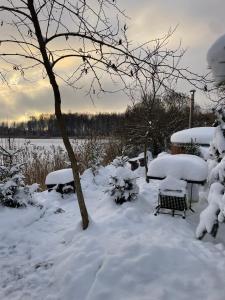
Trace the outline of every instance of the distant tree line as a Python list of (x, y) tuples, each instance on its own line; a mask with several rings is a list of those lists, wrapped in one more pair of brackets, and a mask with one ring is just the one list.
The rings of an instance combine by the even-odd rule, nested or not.
[[(118, 133), (126, 146), (128, 155), (132, 156), (145, 150), (148, 149), (152, 151), (154, 155), (169, 148), (170, 137), (174, 132), (188, 128), (189, 125), (190, 99), (187, 95), (173, 91), (170, 91), (159, 97), (155, 95), (143, 95), (142, 100), (131, 107), (128, 107), (125, 113), (123, 126), (119, 128), (119, 132)], [(196, 105), (194, 109), (193, 123), (193, 127), (212, 126), (214, 119), (213, 112), (201, 110), (201, 107)]]
[[(127, 154), (132, 156), (141, 151), (146, 147), (156, 154), (166, 149), (170, 141), (170, 136), (175, 132), (187, 128), (189, 123), (189, 107), (190, 101), (189, 96), (171, 91), (160, 97), (149, 95), (144, 95), (140, 101), (133, 105), (128, 107), (124, 113), (110, 113), (88, 114), (68, 113), (64, 115), (69, 136), (75, 138), (106, 137), (116, 137), (118, 141), (120, 140), (124, 147), (129, 150)], [(0, 123), (0, 137), (48, 138), (60, 136), (58, 125), (54, 115), (48, 114), (41, 114), (39, 117), (31, 116), (27, 122), (15, 122), (9, 126), (4, 122)], [(212, 112), (202, 110), (200, 106), (195, 106), (193, 122), (193, 127), (204, 126), (211, 126), (214, 121), (214, 116)]]
[[(123, 125), (124, 121), (124, 114), (110, 113), (100, 113), (95, 115), (89, 114), (68, 113), (64, 115), (66, 122), (67, 130), (70, 137), (81, 138), (86, 138), (92, 136), (99, 136), (106, 137), (114, 135), (116, 130)], [(15, 122), (8, 126), (7, 122), (2, 122), (0, 125), (0, 137), (6, 137), (10, 136), (13, 137), (35, 138), (50, 137), (59, 137), (60, 135), (59, 128), (55, 116), (51, 114), (42, 114), (38, 117), (30, 116), (28, 122)]]

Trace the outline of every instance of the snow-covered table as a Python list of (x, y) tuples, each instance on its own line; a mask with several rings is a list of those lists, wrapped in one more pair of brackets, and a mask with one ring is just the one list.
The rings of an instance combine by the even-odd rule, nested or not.
[(211, 141), (212, 141), (215, 130), (215, 127), (197, 127), (193, 128), (186, 129), (173, 133), (170, 139), (171, 141), (171, 143), (178, 144), (189, 144), (194, 143), (205, 146), (209, 146)]
[[(170, 155), (172, 154), (164, 154), (151, 161), (148, 167), (148, 173), (147, 175), (149, 179), (153, 179), (162, 180), (169, 176), (170, 176), (179, 180), (183, 180), (188, 183), (187, 188), (188, 197), (189, 201), (198, 201), (199, 194), (199, 190), (198, 185), (203, 185), (206, 181), (208, 173), (208, 169), (207, 164), (203, 159), (199, 157), (194, 155), (184, 154)], [(176, 189), (176, 186), (173, 188)]]

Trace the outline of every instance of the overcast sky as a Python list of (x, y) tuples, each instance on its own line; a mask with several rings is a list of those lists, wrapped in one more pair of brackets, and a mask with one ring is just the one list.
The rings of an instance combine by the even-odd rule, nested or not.
[[(133, 40), (144, 41), (159, 37), (166, 33), (170, 27), (174, 27), (179, 24), (173, 38), (173, 46), (178, 45), (180, 39), (184, 48), (188, 48), (187, 52), (183, 60), (184, 65), (188, 66), (192, 71), (200, 73), (205, 72), (207, 67), (206, 56), (207, 50), (216, 39), (221, 35), (225, 33), (225, 0), (121, 0), (117, 0), (118, 4), (125, 9), (127, 14), (132, 18), (129, 21), (129, 37)], [(29, 85), (19, 84), (21, 82), (16, 81), (17, 84), (10, 89), (5, 86), (0, 86), (0, 120), (25, 120), (31, 115), (42, 113), (53, 113), (53, 100), (52, 93), (47, 81), (43, 82), (33, 82)], [(94, 105), (88, 96), (74, 94), (71, 90), (63, 88), (63, 108), (65, 112), (71, 111), (74, 112), (122, 112), (130, 102), (125, 95), (104, 95), (98, 100), (96, 100)], [(207, 104), (202, 94), (197, 93), (196, 97), (200, 104)], [(188, 93), (191, 87), (187, 84), (180, 87), (182, 91)]]

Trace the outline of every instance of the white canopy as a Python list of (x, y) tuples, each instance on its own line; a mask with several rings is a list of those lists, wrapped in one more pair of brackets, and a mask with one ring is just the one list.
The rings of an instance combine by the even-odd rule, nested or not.
[(193, 182), (202, 182), (206, 180), (208, 173), (207, 163), (203, 159), (199, 157), (194, 155), (184, 154), (180, 154), (174, 155), (169, 154), (158, 157), (150, 162), (148, 169), (148, 176), (156, 178), (164, 178), (170, 176), (180, 179)]
[(210, 69), (211, 67), (212, 71), (216, 84), (220, 85), (221, 84), (225, 82), (225, 34), (218, 39), (213, 44), (208, 51), (207, 55), (207, 59), (209, 67)]
[(72, 169), (70, 168), (66, 169), (63, 169), (52, 172), (47, 175), (45, 182), (46, 186), (47, 185), (65, 184), (71, 182), (74, 180), (73, 177)]
[(191, 142), (199, 144), (209, 145), (213, 138), (215, 127), (194, 127), (196, 128), (191, 128), (176, 132), (171, 137), (171, 142), (174, 143), (182, 144), (185, 143), (191, 143)]

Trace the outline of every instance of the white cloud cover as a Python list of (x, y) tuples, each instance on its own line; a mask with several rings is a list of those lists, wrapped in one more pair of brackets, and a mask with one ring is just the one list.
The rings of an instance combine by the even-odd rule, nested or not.
[[(207, 69), (206, 54), (208, 49), (215, 39), (225, 32), (225, 24), (224, 20), (225, 2), (224, 0), (147, 0), (141, 0), (137, 1), (131, 0), (122, 0), (117, 2), (120, 7), (125, 8), (127, 14), (131, 17), (127, 22), (129, 25), (130, 38), (134, 41), (146, 41), (161, 36), (167, 32), (169, 28), (179, 25), (174, 35), (171, 46), (176, 46), (181, 39), (183, 46), (189, 48), (183, 60), (184, 65), (189, 66), (193, 71), (201, 73)], [(0, 86), (0, 103), (1, 107), (0, 114), (0, 120), (24, 118), (28, 115), (44, 112), (53, 112), (53, 100), (52, 93), (47, 81), (38, 81), (30, 83), (23, 83), (10, 89), (6, 86)], [(89, 97), (85, 96), (81, 93), (75, 94), (70, 90), (63, 88), (62, 90), (64, 111), (92, 112), (109, 111), (123, 111), (129, 102), (125, 95), (118, 95), (112, 94), (103, 96), (93, 105)], [(187, 85), (181, 85), (182, 90), (188, 92), (191, 87)], [(199, 94), (199, 101), (203, 101), (203, 96)], [(18, 78), (13, 77), (14, 82), (17, 82)]]

